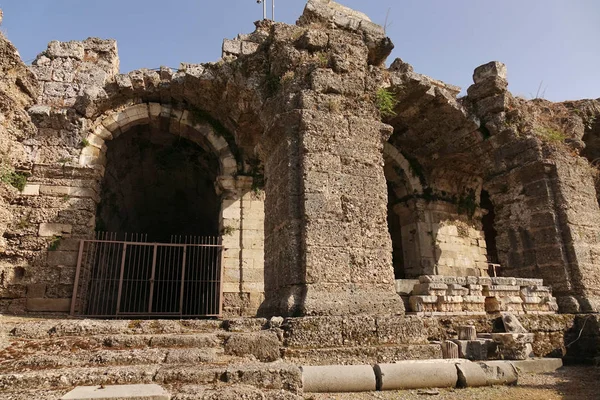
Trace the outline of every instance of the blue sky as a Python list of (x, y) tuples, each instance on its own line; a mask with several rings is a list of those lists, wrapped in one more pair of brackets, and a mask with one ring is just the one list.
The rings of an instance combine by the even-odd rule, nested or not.
[[(471, 76), (474, 68), (493, 59), (507, 63), (511, 92), (529, 98), (535, 96), (541, 83), (540, 95), (552, 101), (600, 97), (600, 0), (340, 0), (342, 4), (367, 13), (373, 21), (383, 25), (389, 9), (388, 33), (397, 47), (389, 60), (399, 57), (413, 65), (417, 72), (466, 88), (472, 83)], [(222, 39), (253, 31), (253, 21), (262, 18), (262, 7), (252, 0), (108, 0), (0, 0), (0, 6), (4, 11), (3, 30), (18, 48), (25, 61), (30, 61), (53, 40), (81, 40), (91, 36), (118, 39), (122, 73), (142, 67), (155, 68), (161, 65), (176, 67), (182, 62), (202, 63), (219, 59)], [(292, 24), (301, 14), (306, 0), (276, 0), (276, 20)]]

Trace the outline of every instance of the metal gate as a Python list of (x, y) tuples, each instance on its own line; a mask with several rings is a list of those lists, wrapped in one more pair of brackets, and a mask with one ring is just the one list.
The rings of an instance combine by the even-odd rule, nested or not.
[(171, 243), (147, 243), (145, 235), (125, 235), (124, 240), (117, 240), (118, 235), (114, 233), (100, 233), (96, 240), (81, 240), (80, 245), (70, 314), (91, 317), (120, 317), (124, 318), (141, 317), (220, 317), (222, 313), (222, 275), (221, 260), (222, 248), (221, 239), (217, 237), (200, 237), (178, 236), (172, 237)]

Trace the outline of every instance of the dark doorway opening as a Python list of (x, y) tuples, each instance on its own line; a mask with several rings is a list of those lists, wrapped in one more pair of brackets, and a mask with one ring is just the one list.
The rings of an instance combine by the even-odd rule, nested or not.
[(389, 233), (392, 241), (392, 259), (394, 270), (395, 279), (404, 279), (405, 277), (403, 248), (402, 243), (402, 228), (399, 217), (395, 212), (393, 206), (398, 203), (398, 197), (390, 182), (388, 182), (388, 204), (387, 221)]
[(164, 120), (159, 124), (133, 127), (107, 143), (106, 167), (96, 218), (97, 240), (88, 241), (81, 255), (81, 274), (89, 274), (81, 280), (82, 299), (80, 311), (90, 316), (142, 316), (151, 317), (214, 316), (220, 313), (220, 297), (221, 279), (219, 227), (221, 200), (214, 187), (219, 171), (219, 161), (205, 143), (199, 144), (180, 136), (169, 133), (169, 120)]
[(218, 236), (219, 229), (220, 200), (214, 188), (219, 165), (215, 156), (196, 143), (154, 127), (146, 126), (137, 126), (108, 143), (106, 170), (103, 182), (101, 198), (98, 208), (96, 227), (97, 231), (140, 233), (147, 234), (148, 242), (170, 242), (172, 235), (195, 236)]
[(498, 257), (498, 253), (496, 244), (497, 232), (495, 228), (495, 216), (494, 207), (489, 194), (486, 190), (482, 190), (481, 194), (480, 207), (486, 211), (482, 218), (482, 222), (487, 250), (487, 255), (489, 263), (499, 263)]

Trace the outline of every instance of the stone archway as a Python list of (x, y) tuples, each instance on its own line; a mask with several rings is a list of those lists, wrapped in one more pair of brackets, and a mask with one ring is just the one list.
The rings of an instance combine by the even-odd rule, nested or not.
[(419, 235), (416, 235), (416, 222), (417, 212), (414, 202), (400, 204), (412, 196), (423, 193), (423, 187), (417, 176), (413, 173), (409, 162), (401, 152), (389, 143), (385, 143), (383, 151), (384, 159), (384, 171), (388, 188), (388, 228), (392, 242), (392, 259), (395, 278), (400, 279), (406, 278), (415, 274), (416, 270), (420, 270), (420, 252)]
[[(104, 187), (109, 181), (113, 185), (120, 183), (133, 185), (139, 178), (125, 166), (115, 168), (110, 162), (119, 163), (119, 157), (141, 158), (141, 154), (151, 153), (144, 145), (157, 149), (160, 153), (147, 163), (155, 166), (164, 153), (175, 157), (176, 165), (162, 168), (173, 174), (184, 173), (183, 168), (196, 173), (194, 178), (181, 179), (174, 175), (171, 180), (162, 170), (163, 179), (159, 181), (158, 177), (144, 178), (146, 186), (155, 185), (181, 191), (170, 196), (159, 195), (153, 207), (146, 207), (148, 212), (160, 212), (162, 207), (166, 208), (173, 202), (178, 218), (168, 215), (156, 218), (157, 230), (172, 229), (179, 230), (169, 234), (184, 235), (221, 235), (224, 248), (222, 256), (224, 312), (228, 314), (254, 315), (264, 296), (263, 260), (264, 236), (264, 198), (253, 190), (253, 177), (238, 175), (238, 162), (226, 138), (199, 112), (178, 109), (168, 104), (144, 103), (107, 113), (95, 120), (92, 132), (87, 135), (79, 161), (80, 166), (104, 169)], [(133, 224), (133, 228), (152, 225), (147, 216), (124, 212), (127, 217), (143, 219)], [(207, 230), (185, 226), (204, 222), (214, 226)], [(110, 200), (105, 186), (99, 200), (101, 205)], [(110, 212), (102, 210), (97, 216), (102, 222)], [(147, 197), (138, 202), (131, 201), (133, 206), (150, 202)], [(127, 146), (138, 147), (132, 154), (128, 154)], [(196, 204), (181, 204), (182, 196), (187, 202), (196, 200)], [(135, 188), (127, 188), (127, 194), (135, 193)], [(113, 151), (118, 154), (116, 158), (107, 153)], [(167, 240), (163, 237), (148, 240)], [(150, 228), (150, 234), (158, 235)], [(189, 188), (190, 183), (197, 187)], [(176, 163), (183, 160), (188, 163)]]

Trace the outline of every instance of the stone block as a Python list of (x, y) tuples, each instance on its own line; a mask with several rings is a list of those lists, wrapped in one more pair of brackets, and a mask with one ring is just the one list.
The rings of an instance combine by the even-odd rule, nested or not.
[(543, 279), (520, 278), (514, 278), (515, 280), (515, 285), (523, 287), (526, 286), (543, 286)]
[(224, 39), (223, 42), (222, 49), (223, 55), (227, 54), (238, 55), (242, 53), (242, 42), (239, 40), (234, 40)]
[(44, 284), (31, 284), (27, 285), (27, 297), (30, 298), (44, 298), (46, 293), (46, 285)]
[(47, 264), (50, 266), (62, 265), (67, 266), (74, 266), (77, 264), (78, 252), (58, 251), (48, 251)]
[(444, 359), (458, 359), (459, 357), (459, 350), (457, 344), (451, 341), (445, 341), (441, 343), (442, 353)]
[(506, 286), (515, 286), (516, 284), (516, 278), (510, 277), (490, 277), (492, 285), (494, 285), (499, 286), (497, 285)]
[(506, 93), (498, 96), (489, 97), (482, 99), (478, 101), (476, 106), (479, 114), (489, 116), (490, 114), (494, 114), (502, 112), (508, 107), (509, 101), (509, 97)]
[(260, 44), (248, 41), (242, 41), (241, 48), (241, 54), (243, 55), (247, 55), (255, 53), (258, 49)]
[(474, 99), (475, 100), (503, 93), (507, 91), (508, 82), (505, 79), (495, 76), (489, 77), (478, 83), (471, 86), (467, 89), (467, 93), (470, 99)]
[(360, 392), (374, 392), (376, 389), (376, 376), (372, 366), (368, 365), (331, 365), (329, 366), (308, 366), (302, 367), (302, 374), (303, 388), (305, 393), (312, 393), (316, 392), (321, 393)]
[(305, 32), (297, 41), (297, 45), (299, 48), (306, 49), (310, 51), (317, 51), (323, 49), (328, 46), (329, 40), (329, 36), (324, 32), (319, 31), (310, 29)]
[(501, 297), (497, 296), (495, 297), (487, 297), (485, 300), (485, 308), (487, 312), (497, 312), (506, 311), (523, 312), (522, 301), (519, 297)]
[(412, 311), (417, 312), (438, 311), (437, 304), (437, 296), (424, 296), (418, 295), (420, 296), (411, 296), (409, 299), (409, 303)]
[(81, 386), (77, 387), (62, 397), (61, 400), (134, 400), (138, 399), (151, 400), (170, 400), (171, 395), (160, 386), (155, 384), (136, 384), (134, 385), (94, 386)]
[(503, 297), (510, 296), (517, 297), (515, 296), (520, 296), (520, 286), (497, 285), (492, 286), (487, 286), (483, 288), (482, 294), (488, 297), (499, 296)]
[(459, 340), (453, 339), (452, 341), (458, 345), (459, 357), (475, 361), (476, 360), (488, 360), (488, 354), (492, 353), (496, 346), (492, 339)]
[(507, 73), (506, 65), (500, 62), (493, 61), (486, 64), (482, 65), (478, 67), (474, 70), (473, 79), (474, 83), (480, 83), (484, 81), (489, 78), (493, 78), (497, 77), (506, 81)]
[(85, 53), (84, 45), (80, 42), (70, 41), (72, 42), (65, 42), (53, 41), (49, 43), (47, 53), (46, 51), (46, 56), (52, 59), (57, 57), (64, 58), (73, 58), (79, 60), (83, 60)]
[(264, 333), (237, 334), (230, 337), (225, 344), (225, 354), (243, 357), (251, 355), (263, 362), (271, 362), (281, 358), (280, 348), (281, 344), (275, 332), (266, 332)]
[(67, 312), (70, 310), (71, 298), (27, 298), (26, 305), (27, 311), (32, 312)]
[(419, 284), (419, 281), (415, 279), (397, 279), (396, 281), (395, 279), (395, 284), (396, 292), (400, 295), (406, 295), (415, 294), (417, 293), (412, 293), (415, 286), (415, 285)]
[(458, 339), (461, 340), (476, 340), (477, 336), (477, 334), (475, 326), (471, 325), (466, 325), (462, 326), (458, 326)]
[(40, 194), (40, 185), (34, 184), (26, 184), (22, 192), (21, 191), (21, 195), (28, 196), (36, 196)]
[(446, 292), (449, 286), (444, 283), (438, 282), (432, 282), (430, 283), (423, 283), (414, 285), (413, 292), (414, 295), (437, 296), (442, 296), (446, 295)]
[(469, 294), (469, 289), (466, 288), (461, 285), (455, 284), (450, 284), (446, 293), (449, 296), (465, 296)]
[(65, 224), (43, 223), (39, 225), (38, 235), (42, 237), (50, 237), (54, 236), (61, 237), (67, 237), (71, 235), (72, 231), (72, 225)]

